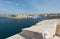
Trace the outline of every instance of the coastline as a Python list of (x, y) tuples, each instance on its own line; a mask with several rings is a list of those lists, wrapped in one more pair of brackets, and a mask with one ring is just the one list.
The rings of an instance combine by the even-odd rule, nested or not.
[[(24, 36), (27, 36), (30, 39), (30, 38), (34, 38), (37, 39), (37, 37), (39, 38), (40, 37), (40, 34), (39, 33), (42, 33), (43, 34), (46, 31), (50, 32), (51, 33), (51, 36), (55, 35), (56, 27), (58, 23), (60, 22), (59, 20), (60, 20), (60, 19), (50, 19), (50, 20), (44, 20), (44, 21), (42, 21), (36, 24), (36, 25), (33, 25), (32, 27), (29, 27), (29, 28), (24, 28), (24, 29), (22, 29), (22, 32), (16, 35), (13, 36), (6, 39), (9, 39), (10, 38), (11, 39), (13, 38), (13, 39), (16, 39), (16, 37), (18, 37), (18, 39), (22, 38), (22, 39), (25, 39), (26, 37), (24, 38)], [(17, 35), (20, 35), (20, 37), (17, 36)], [(36, 37), (34, 37), (36, 33)], [(51, 31), (53, 31), (52, 33)], [(37, 35), (38, 33), (39, 35)], [(31, 37), (30, 35), (32, 35)], [(23, 36), (21, 37), (21, 36)], [(44, 25), (43, 24), (44, 24)], [(48, 25), (49, 25), (49, 26)], [(45, 27), (44, 27), (45, 26)], [(48, 28), (47, 28), (48, 27)], [(54, 33), (53, 32), (54, 32)], [(29, 35), (28, 35), (29, 34)], [(16, 37), (15, 37), (16, 36)], [(23, 38), (22, 37), (23, 37)], [(56, 38), (55, 38), (56, 39)], [(59, 38), (58, 39), (59, 39)]]

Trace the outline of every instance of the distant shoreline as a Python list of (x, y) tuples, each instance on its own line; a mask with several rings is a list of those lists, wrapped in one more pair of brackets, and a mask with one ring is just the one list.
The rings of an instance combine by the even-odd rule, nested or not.
[(59, 13), (57, 14), (21, 14), (15, 15), (17, 14), (13, 15), (3, 14), (1, 15), (0, 13), (0, 17), (6, 17), (15, 19), (26, 18), (31, 18), (42, 17), (46, 17), (50, 19), (59, 18), (60, 18), (60, 14)]

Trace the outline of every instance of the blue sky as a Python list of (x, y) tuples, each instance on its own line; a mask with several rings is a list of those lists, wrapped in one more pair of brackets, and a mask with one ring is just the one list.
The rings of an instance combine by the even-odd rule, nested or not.
[(35, 14), (48, 13), (60, 13), (60, 0), (0, 0), (0, 14)]

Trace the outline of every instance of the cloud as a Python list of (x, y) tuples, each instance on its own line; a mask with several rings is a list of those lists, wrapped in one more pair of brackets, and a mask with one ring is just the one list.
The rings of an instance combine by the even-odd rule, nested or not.
[[(43, 0), (43, 1), (42, 0), (39, 1), (39, 0), (31, 0), (31, 1), (29, 1), (29, 4), (31, 5), (37, 13), (41, 13), (42, 12), (42, 13), (46, 13), (46, 12), (54, 12), (55, 11), (55, 12), (58, 12), (59, 9), (59, 6), (60, 6), (59, 4), (60, 4), (59, 0), (56, 1), (56, 0)], [(40, 1), (42, 1), (42, 3)], [(39, 2), (40, 2), (40, 3)]]
[(10, 1), (4, 1), (4, 4), (16, 5), (16, 6), (20, 5), (18, 3)]
[[(0, 4), (0, 7), (3, 7), (1, 8), (0, 9), (0, 11), (6, 12), (5, 13), (7, 12), (8, 14), (9, 12), (14, 13), (40, 13), (53, 12), (58, 12), (60, 10), (59, 6), (60, 7), (58, 4), (60, 4), (59, 0), (55, 1), (57, 0), (53, 1), (55, 0), (51, 1), (53, 0), (21, 0), (23, 1), (19, 0), (12, 0), (14, 1), (10, 0), (11, 1), (7, 0), (3, 0), (5, 1), (0, 0)], [(1, 6), (1, 5), (5, 5), (3, 6)], [(7, 6), (9, 7), (6, 7)], [(10, 6), (11, 6), (11, 7), (10, 8)], [(58, 7), (57, 8), (57, 6), (58, 6)], [(15, 8), (14, 9), (14, 7), (15, 7)]]
[(3, 2), (6, 3), (13, 3), (15, 2), (5, 1)]

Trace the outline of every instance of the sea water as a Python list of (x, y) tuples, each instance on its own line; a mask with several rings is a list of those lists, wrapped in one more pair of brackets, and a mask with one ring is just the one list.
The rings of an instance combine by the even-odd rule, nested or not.
[(43, 17), (32, 18), (28, 18), (16, 19), (8, 18), (4, 17), (0, 17), (0, 39), (4, 39), (15, 34), (20, 33), (23, 28), (26, 28), (31, 26), (34, 25), (40, 21), (47, 19), (49, 18)]

